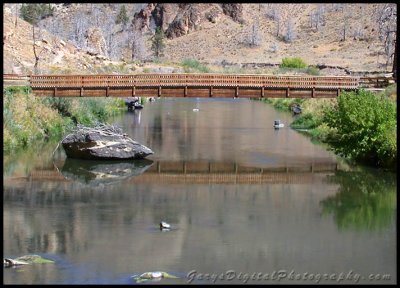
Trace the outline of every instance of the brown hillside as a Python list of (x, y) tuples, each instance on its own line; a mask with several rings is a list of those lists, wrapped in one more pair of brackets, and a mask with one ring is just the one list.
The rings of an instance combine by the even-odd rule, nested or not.
[[(305, 4), (242, 4), (234, 6), (224, 6), (216, 3), (204, 4), (154, 4), (147, 6), (143, 4), (127, 4), (130, 24), (125, 31), (133, 30), (136, 17), (148, 17), (144, 21), (147, 31), (143, 31), (147, 59), (151, 58), (151, 26), (160, 21), (164, 30), (172, 37), (165, 39), (164, 56), (161, 60), (173, 67), (178, 67), (173, 63), (181, 63), (183, 59), (190, 58), (214, 66), (222, 63), (243, 64), (250, 63), (279, 64), (284, 57), (301, 57), (308, 65), (318, 65), (339, 66), (355, 72), (360, 71), (391, 71), (391, 65), (386, 66), (387, 57), (385, 56), (383, 43), (379, 39), (376, 15), (382, 4)], [(129, 37), (123, 38), (120, 26), (115, 25), (112, 30), (115, 35), (114, 42), (121, 46), (121, 52), (112, 58), (108, 53), (101, 29), (93, 25), (81, 34), (90, 39), (94, 39), (95, 43), (89, 43), (89, 47), (80, 48), (73, 42), (44, 30), (36, 42), (37, 48), (41, 53), (39, 69), (41, 73), (66, 73), (123, 72), (127, 73), (140, 72), (147, 67), (155, 64), (125, 63), (130, 61), (130, 52), (128, 47)], [(19, 18), (15, 28), (14, 4), (5, 4), (3, 8), (3, 47), (4, 73), (31, 73), (34, 63), (32, 29), (30, 24)], [(49, 27), (55, 23), (72, 31), (74, 14), (84, 11), (90, 23), (95, 22), (90, 18), (94, 7), (105, 12), (106, 17), (115, 17), (119, 10), (120, 4), (71, 4), (57, 6), (53, 17), (42, 20), (43, 26)], [(260, 44), (251, 48), (248, 38), (253, 28), (253, 24), (257, 29)], [(311, 27), (311, 17), (319, 8), (323, 11), (318, 27)], [(285, 39), (289, 20), (292, 23), (295, 37), (289, 44)], [(271, 16), (272, 10), (278, 10), (280, 17), (280, 34), (276, 33), (277, 21)], [(111, 19), (100, 19), (100, 23), (115, 23)], [(346, 40), (342, 41), (344, 24), (346, 28)], [(164, 19), (154, 18), (164, 14)]]

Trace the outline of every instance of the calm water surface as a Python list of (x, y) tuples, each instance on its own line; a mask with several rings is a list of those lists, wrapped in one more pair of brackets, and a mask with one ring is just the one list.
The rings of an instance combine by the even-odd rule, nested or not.
[[(13, 258), (28, 254), (36, 254), (55, 261), (55, 264), (37, 264), (3, 270), (4, 284), (137, 284), (131, 276), (150, 271), (165, 271), (180, 278), (163, 279), (155, 283), (252, 283), (263, 284), (286, 283), (360, 283), (381, 284), (396, 283), (396, 175), (346, 165), (323, 147), (311, 143), (309, 139), (288, 127), (292, 119), (291, 115), (276, 111), (265, 103), (240, 99), (162, 99), (145, 105), (144, 110), (125, 113), (112, 120), (135, 140), (153, 149), (155, 153), (144, 161), (104, 163), (66, 159), (61, 147), (51, 156), (58, 143), (49, 143), (4, 159), (3, 226), (3, 257)], [(157, 224), (162, 220), (172, 224), (171, 231), (160, 231)], [(286, 123), (284, 128), (276, 130), (271, 126), (276, 118)]]

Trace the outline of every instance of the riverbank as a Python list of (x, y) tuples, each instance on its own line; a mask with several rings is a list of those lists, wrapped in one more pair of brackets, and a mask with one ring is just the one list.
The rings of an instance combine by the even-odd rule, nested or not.
[(29, 86), (10, 86), (3, 89), (3, 153), (11, 153), (21, 148), (27, 147), (40, 140), (47, 140), (61, 137), (66, 133), (74, 128), (76, 124), (93, 125), (97, 122), (102, 122), (106, 121), (108, 117), (118, 114), (126, 108), (123, 99), (115, 98), (103, 98), (99, 99), (83, 98), (72, 99), (58, 98), (44, 98), (36, 97), (32, 94)]
[(397, 96), (396, 85), (391, 85), (384, 92), (377, 94), (361, 89), (358, 93), (353, 92), (343, 93), (336, 99), (268, 99), (262, 100), (271, 104), (277, 109), (283, 111), (290, 111), (294, 104), (299, 104), (302, 108), (302, 114), (295, 118), (290, 127), (309, 136), (314, 140), (328, 144), (331, 150), (349, 160), (360, 164), (392, 170), (397, 170), (396, 164), (397, 160), (396, 102)]

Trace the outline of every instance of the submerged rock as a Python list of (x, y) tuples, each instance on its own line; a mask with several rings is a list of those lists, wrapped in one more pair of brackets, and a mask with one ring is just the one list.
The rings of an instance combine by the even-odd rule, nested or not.
[(156, 272), (146, 272), (140, 275), (135, 275), (131, 277), (138, 283), (151, 280), (154, 281), (158, 281), (164, 278), (167, 279), (176, 279), (179, 277), (170, 274), (166, 272), (158, 271), (154, 271)]
[(55, 263), (54, 261), (47, 259), (40, 257), (42, 256), (36, 255), (26, 255), (13, 259), (8, 258), (4, 258), (3, 263), (6, 268), (19, 266), (21, 265), (36, 264)]
[(109, 160), (124, 159), (142, 159), (154, 153), (151, 149), (133, 140), (126, 135), (128, 134), (123, 134), (121, 129), (110, 125), (101, 124), (93, 128), (82, 126), (78, 126), (78, 130), (73, 133), (66, 136), (62, 141), (62, 145), (68, 157), (72, 158), (87, 159), (105, 159)]

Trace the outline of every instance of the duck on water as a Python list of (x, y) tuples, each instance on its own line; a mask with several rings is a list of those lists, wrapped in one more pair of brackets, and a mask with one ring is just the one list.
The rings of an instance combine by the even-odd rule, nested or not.
[(274, 124), (273, 125), (275, 129), (283, 128), (284, 126), (283, 122), (282, 124), (280, 120), (274, 120)]

